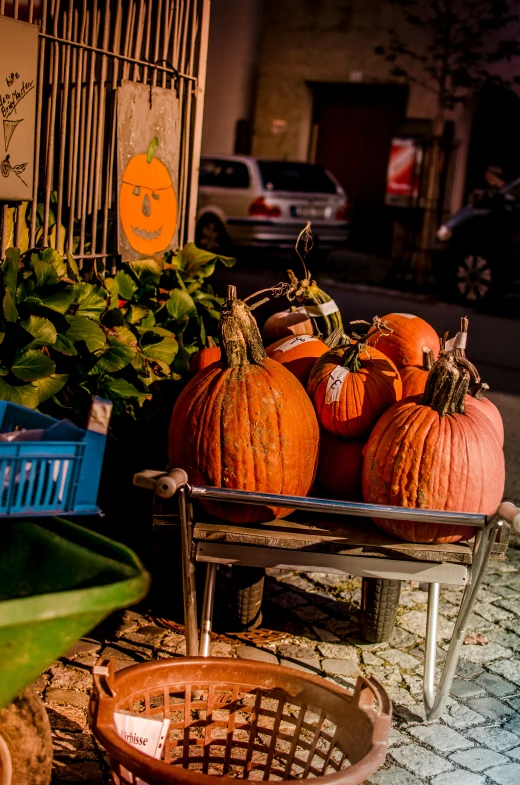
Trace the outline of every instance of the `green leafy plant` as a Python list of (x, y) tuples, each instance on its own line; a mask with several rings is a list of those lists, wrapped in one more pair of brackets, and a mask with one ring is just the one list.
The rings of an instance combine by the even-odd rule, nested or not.
[(206, 252), (189, 243), (181, 251), (162, 260), (146, 259), (126, 264), (114, 277), (100, 277), (94, 269), (83, 276), (71, 254), (64, 257), (52, 248), (20, 254), (19, 249), (9, 248), (2, 267), (0, 341), (0, 398), (54, 413), (58, 407), (83, 415), (88, 409), (93, 395), (100, 395), (113, 401), (115, 415), (137, 418), (153, 416), (165, 401), (170, 409), (176, 393), (188, 373), (190, 356), (204, 345), (207, 334), (216, 337), (220, 300), (206, 280), (213, 273), (217, 260), (230, 267), (235, 260)]

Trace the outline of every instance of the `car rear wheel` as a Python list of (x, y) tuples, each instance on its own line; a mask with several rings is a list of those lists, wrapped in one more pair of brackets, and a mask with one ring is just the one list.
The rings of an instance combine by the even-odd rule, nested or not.
[(455, 283), (458, 296), (464, 303), (475, 305), (489, 300), (493, 295), (497, 287), (496, 272), (487, 254), (473, 253), (459, 254), (455, 273), (456, 277)]
[(225, 228), (221, 221), (214, 215), (208, 214), (201, 217), (196, 228), (196, 235), (195, 240), (196, 246), (212, 253), (226, 253), (230, 245), (228, 236)]

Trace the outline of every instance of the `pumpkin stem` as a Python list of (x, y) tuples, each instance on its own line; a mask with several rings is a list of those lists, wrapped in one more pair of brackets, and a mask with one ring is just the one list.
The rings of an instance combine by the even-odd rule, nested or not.
[(425, 391), (421, 402), (424, 406), (429, 406), (443, 416), (447, 414), (465, 413), (464, 400), (469, 386), (470, 376), (468, 369), (455, 358), (452, 351), (442, 353), (432, 368), (427, 379)]
[[(477, 384), (480, 382), (480, 376), (477, 369), (474, 364), (467, 359), (465, 349), (469, 324), (469, 321), (467, 317), (462, 317), (460, 330), (452, 341), (448, 342), (444, 341), (444, 348), (449, 347), (457, 361), (467, 369), (473, 382)], [(451, 342), (455, 345), (450, 346)]]
[(152, 160), (156, 150), (159, 144), (158, 138), (154, 137), (151, 141), (148, 148), (146, 156), (147, 160), (147, 163), (150, 164)]
[(366, 344), (362, 342), (357, 342), (357, 343), (349, 345), (344, 354), (344, 358), (342, 363), (343, 367), (347, 368), (350, 372), (355, 373), (361, 369), (360, 355), (366, 348)]
[(434, 354), (431, 349), (427, 347), (423, 347), (423, 369), (429, 372), (432, 368), (434, 363)]
[(349, 336), (345, 334), (343, 330), (337, 327), (331, 334), (331, 335), (324, 339), (324, 343), (330, 348), (334, 348), (338, 346), (349, 345), (351, 342)]
[(489, 385), (486, 383), (480, 383), (474, 391), (471, 391), (471, 395), (478, 400), (482, 400), (484, 398), (484, 394), (489, 390)]
[(251, 313), (251, 308), (237, 298), (237, 291), (235, 286), (229, 284), (227, 298), (222, 305), (219, 326), (222, 358), (228, 367), (235, 367), (251, 363), (256, 364), (262, 363), (266, 356), (256, 321)]
[[(250, 299), (258, 295), (268, 292), (272, 297), (276, 298), (287, 294), (290, 285), (284, 282), (280, 282), (280, 283), (272, 287), (266, 288), (258, 291), (246, 297), (243, 301), (245, 303)], [(266, 297), (252, 305), (248, 306), (251, 310), (268, 301), (270, 297)]]
[[(310, 278), (310, 273), (307, 269), (305, 262), (305, 258), (312, 249), (314, 244), (313, 241), (311, 229), (311, 223), (310, 220), (299, 234), (295, 246), (295, 250), (302, 263), (304, 271), (304, 278), (307, 282)], [(299, 246), (303, 239), (303, 255), (300, 253)]]
[(215, 341), (212, 336), (207, 336), (206, 341), (206, 347), (209, 348), (216, 348), (217, 346), (216, 342)]

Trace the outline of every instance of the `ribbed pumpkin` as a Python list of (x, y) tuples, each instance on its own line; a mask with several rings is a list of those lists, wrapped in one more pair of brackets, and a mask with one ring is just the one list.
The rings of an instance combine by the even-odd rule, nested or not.
[(386, 356), (376, 349), (361, 342), (354, 344), (335, 348), (320, 357), (311, 370), (307, 390), (314, 404), (320, 425), (330, 432), (347, 439), (358, 439), (369, 433), (382, 413), (402, 397), (402, 384), (396, 367)]
[(362, 453), (366, 440), (346, 440), (335, 436), (324, 429), (321, 433), (317, 479), (322, 490), (333, 498), (350, 501), (362, 501), (362, 473), (363, 457)]
[(380, 318), (393, 331), (388, 334), (384, 332), (371, 336), (368, 340), (369, 344), (375, 347), (389, 357), (399, 370), (405, 366), (423, 366), (423, 349), (431, 349), (435, 360), (438, 356), (440, 349), (439, 339), (434, 329), (424, 320), (412, 314), (392, 313)]
[(328, 338), (336, 329), (344, 331), (342, 319), (339, 309), (334, 300), (311, 279), (309, 273), (305, 269), (306, 275), (305, 279), (299, 280), (292, 270), (287, 270), (290, 283), (290, 297), (295, 298), (299, 305), (304, 307), (313, 324), (313, 332), (324, 339)]
[(504, 426), (501, 414), (496, 405), (487, 398), (484, 397), (484, 392), (489, 386), (485, 384), (481, 384), (471, 396), (467, 396), (467, 402), (470, 406), (474, 406), (488, 417), (494, 426), (497, 432), (501, 446), (504, 444)]
[(208, 336), (206, 340), (206, 347), (200, 350), (193, 355), (190, 361), (190, 371), (193, 375), (197, 373), (215, 362), (218, 362), (221, 358), (221, 351), (211, 336)]
[(317, 358), (329, 351), (329, 347), (316, 336), (305, 335), (282, 338), (266, 348), (267, 356), (283, 364), (287, 369), (293, 373), (303, 386), (306, 387), (310, 372)]
[(434, 357), (431, 349), (423, 349), (423, 363), (422, 367), (414, 366), (406, 366), (399, 371), (402, 383), (402, 396), (403, 398), (424, 393), (427, 379), (434, 362)]
[(290, 309), (272, 314), (266, 321), (263, 328), (263, 338), (266, 343), (272, 342), (284, 337), (294, 335), (312, 335), (314, 331), (311, 321), (303, 308), (297, 308), (293, 306)]
[[(365, 501), (376, 504), (490, 514), (495, 512), (502, 498), (505, 480), (504, 457), (496, 431), (489, 419), (474, 407), (465, 405), (470, 373), (460, 367), (451, 353), (443, 353), (430, 373), (424, 395), (403, 399), (383, 414), (370, 436), (365, 450), (363, 472), (363, 493)], [(448, 543), (470, 538), (475, 532), (469, 527), (378, 519), (373, 519), (378, 526), (399, 539), (424, 543)]]
[[(305, 496), (312, 485), (317, 465), (319, 441), (319, 429), (312, 405), (302, 385), (283, 365), (266, 357), (258, 329), (249, 307), (237, 298), (235, 286), (229, 286), (227, 299), (222, 306), (220, 322), (220, 340), (223, 360), (203, 370), (189, 382), (179, 397), (173, 411), (169, 434), (169, 464), (185, 469), (191, 483), (243, 490)], [(209, 502), (204, 505), (210, 513), (235, 523), (250, 523), (270, 520), (291, 513), (289, 509)]]

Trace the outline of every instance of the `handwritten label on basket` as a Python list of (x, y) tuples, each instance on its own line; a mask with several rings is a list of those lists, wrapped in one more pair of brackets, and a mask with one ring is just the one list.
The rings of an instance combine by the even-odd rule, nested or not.
[(145, 754), (158, 759), (161, 757), (164, 745), (168, 732), (170, 721), (169, 719), (162, 720), (146, 717), (142, 717), (115, 712), (114, 716), (116, 728), (121, 738), (129, 744)]
[(338, 365), (331, 373), (328, 379), (325, 397), (325, 403), (328, 404), (334, 403), (340, 399), (342, 389), (345, 379), (349, 373), (348, 369)]
[(298, 345), (306, 343), (310, 341), (315, 341), (320, 340), (316, 337), (311, 335), (298, 335), (288, 339), (283, 343), (280, 346), (276, 347), (275, 351), (280, 352), (285, 352), (298, 346)]
[(321, 304), (305, 306), (306, 313), (310, 317), (314, 317), (327, 316), (340, 310), (334, 300), (329, 301)]

